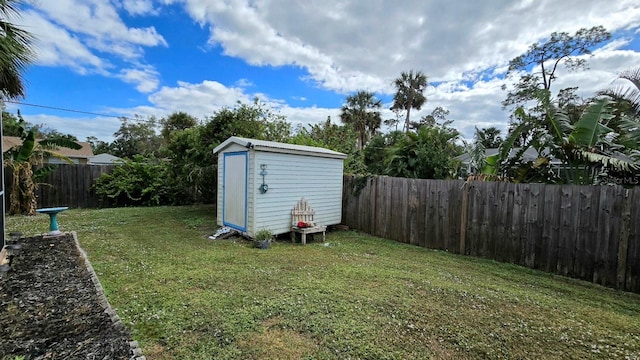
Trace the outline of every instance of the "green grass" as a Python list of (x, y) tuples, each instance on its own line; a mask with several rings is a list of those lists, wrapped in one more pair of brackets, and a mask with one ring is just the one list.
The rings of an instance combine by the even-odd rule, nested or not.
[[(58, 220), (62, 230), (76, 232), (98, 275), (109, 299), (149, 359), (415, 359), (506, 358), (583, 359), (640, 358), (640, 296), (621, 292), (512, 265), (450, 254), (397, 243), (350, 231), (329, 232), (326, 244), (291, 245), (284, 239), (274, 242), (269, 250), (254, 249), (248, 241), (206, 239), (215, 229), (214, 207), (209, 206), (128, 208), (93, 210), (70, 210), (60, 214)], [(39, 215), (34, 217), (7, 217), (7, 231), (23, 231), (26, 236), (46, 232), (49, 217)]]

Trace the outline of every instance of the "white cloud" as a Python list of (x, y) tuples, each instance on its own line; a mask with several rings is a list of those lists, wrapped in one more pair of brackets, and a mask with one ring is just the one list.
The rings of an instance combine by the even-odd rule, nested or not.
[(170, 87), (164, 86), (158, 91), (149, 96), (149, 101), (159, 109), (166, 113), (171, 113), (175, 111), (184, 111), (198, 117), (210, 116), (214, 111), (223, 107), (232, 107), (239, 101), (246, 103), (252, 102), (252, 97), (244, 93), (242, 88), (236, 87), (229, 88), (216, 81), (206, 80), (200, 83), (195, 84), (184, 82), (178, 82), (177, 87)]
[(51, 66), (67, 66), (80, 73), (94, 72), (105, 73), (108, 66), (108, 62), (93, 54), (79, 39), (60, 27), (58, 27), (42, 17), (34, 11), (24, 11), (22, 19), (23, 26), (35, 35), (36, 63), (40, 65)]
[[(428, 102), (421, 111), (411, 113), (415, 119), (427, 114), (438, 105), (451, 110), (449, 117), (465, 137), (471, 137), (474, 127), (495, 126), (506, 131), (508, 115), (500, 106), (506, 94), (501, 88), (508, 61), (526, 50), (531, 43), (542, 40), (554, 31), (574, 32), (579, 28), (603, 25), (610, 31), (626, 31), (625, 37), (616, 39), (589, 56), (590, 71), (570, 73), (559, 70), (554, 89), (578, 85), (580, 89), (579, 95), (586, 97), (612, 83), (619, 71), (636, 66), (640, 63), (640, 52), (625, 50), (640, 30), (640, 3), (636, 0), (619, 0), (607, 3), (605, 12), (601, 0), (549, 0), (527, 1), (492, 0), (460, 2), (408, 0), (400, 4), (391, 0), (371, 1), (349, 0), (342, 1), (314, 0), (294, 2), (286, 0), (160, 0), (156, 4), (183, 6), (186, 12), (205, 29), (211, 29), (209, 41), (213, 48), (253, 66), (255, 72), (272, 67), (293, 66), (302, 70), (302, 79), (329, 91), (343, 94), (363, 89), (389, 95), (394, 92), (392, 80), (408, 69), (423, 71), (434, 85), (427, 91)], [(154, 27), (128, 27), (120, 18), (111, 0), (38, 0), (39, 18), (32, 13), (30, 24), (45, 33), (40, 63), (55, 66), (70, 66), (83, 71), (106, 69), (113, 65), (92, 52), (114, 54), (126, 60), (127, 64), (114, 72), (121, 80), (134, 84), (139, 91), (149, 93), (149, 105), (119, 110), (126, 114), (159, 115), (182, 110), (202, 118), (225, 106), (234, 106), (238, 101), (249, 102), (257, 95), (274, 106), (293, 123), (316, 123), (330, 116), (338, 123), (339, 108), (298, 108), (287, 106), (285, 99), (273, 99), (244, 74), (230, 87), (213, 80), (190, 80), (160, 87), (160, 76), (155, 67), (144, 65), (144, 48), (154, 46), (166, 46), (167, 42)], [(133, 15), (155, 14), (152, 0), (120, 0), (119, 5)], [(301, 93), (281, 95), (287, 99), (301, 98)], [(393, 117), (389, 110), (383, 110), (383, 118)]]
[(52, 20), (69, 30), (78, 33), (88, 35), (98, 40), (108, 43), (126, 43), (143, 46), (150, 46), (167, 45), (163, 37), (158, 33), (154, 27), (138, 28), (130, 28), (125, 25), (113, 4), (108, 0), (58, 0), (54, 1), (39, 1), (33, 5)]
[(149, 100), (154, 106), (144, 106), (127, 109), (110, 109), (110, 111), (128, 116), (137, 115), (162, 117), (177, 111), (183, 111), (202, 119), (213, 114), (223, 108), (236, 106), (240, 102), (247, 104), (252, 103), (254, 98), (258, 98), (266, 105), (285, 117), (294, 127), (298, 124), (305, 126), (310, 123), (315, 124), (326, 120), (329, 115), (335, 123), (339, 121), (339, 109), (312, 107), (304, 108), (288, 106), (283, 100), (271, 99), (261, 93), (246, 93), (241, 87), (227, 87), (216, 81), (206, 80), (200, 83), (195, 84), (184, 82), (179, 82), (176, 87), (164, 87), (149, 96)]
[(46, 128), (54, 129), (62, 133), (75, 135), (79, 141), (85, 141), (87, 137), (94, 136), (100, 140), (109, 142), (113, 140), (113, 133), (119, 129), (121, 124), (119, 119), (111, 117), (89, 117), (74, 118), (46, 115), (23, 115), (25, 121), (35, 125), (41, 125)]
[(254, 86), (253, 81), (252, 83), (249, 79), (243, 78), (235, 82), (236, 86), (243, 88), (251, 87)]
[[(167, 46), (165, 39), (152, 27), (139, 28), (126, 26), (109, 0), (66, 0), (46, 1), (32, 0), (32, 9), (26, 9), (19, 23), (36, 37), (37, 64), (47, 66), (67, 66), (81, 74), (96, 73), (112, 77), (111, 70), (116, 66), (104, 54), (116, 55), (118, 62), (124, 61), (138, 67), (150, 67), (141, 64), (140, 60), (144, 53), (144, 47)], [(154, 91), (158, 85), (158, 74), (145, 70), (122, 69), (119, 75), (114, 75), (127, 82), (136, 84), (137, 89), (143, 92)], [(139, 1), (125, 0), (123, 5), (127, 10), (149, 13), (147, 7), (153, 5), (148, 1)]]
[(632, 0), (616, 1), (607, 5), (607, 11), (602, 11), (602, 2), (595, 0), (515, 2), (510, 1), (448, 2), (428, 2), (415, 0), (401, 4), (391, 1), (366, 2), (358, 1), (310, 1), (294, 3), (284, 0), (240, 1), (236, 0), (221, 2), (205, 0), (183, 0), (190, 15), (199, 23), (212, 25), (211, 42), (219, 44), (226, 54), (244, 59), (250, 64), (261, 66), (295, 65), (305, 68), (309, 73), (308, 79), (327, 89), (345, 93), (361, 89), (392, 93), (391, 81), (402, 71), (416, 69), (425, 72), (433, 82), (463, 80), (463, 75), (496, 67), (503, 69), (508, 60), (525, 51), (529, 44), (542, 39), (554, 31), (573, 32), (579, 28), (603, 24), (611, 31), (637, 26), (640, 21), (640, 4)]
[(131, 15), (155, 15), (159, 13), (158, 9), (154, 8), (153, 2), (150, 0), (123, 0), (122, 5), (127, 12)]
[(139, 68), (123, 69), (118, 77), (128, 83), (136, 84), (136, 89), (141, 92), (145, 93), (149, 93), (156, 90), (159, 85), (159, 74), (156, 70), (151, 67), (146, 67), (144, 68)]

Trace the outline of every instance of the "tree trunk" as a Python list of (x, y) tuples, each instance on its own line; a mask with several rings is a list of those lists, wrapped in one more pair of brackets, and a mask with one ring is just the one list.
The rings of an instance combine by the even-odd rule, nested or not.
[(409, 132), (410, 124), (410, 115), (411, 107), (407, 108), (407, 113), (405, 123), (405, 133), (407, 133)]
[(9, 198), (10, 201), (9, 212), (10, 215), (14, 215), (21, 214), (20, 203), (21, 205), (20, 195), (21, 193), (19, 177), (20, 179), (20, 168), (19, 164), (14, 164), (11, 166), (12, 172), (12, 183), (11, 192)]
[(37, 207), (36, 194), (36, 184), (33, 178), (33, 169), (30, 163), (26, 163), (24, 169), (23, 179), (24, 185), (23, 210), (26, 215), (35, 215)]

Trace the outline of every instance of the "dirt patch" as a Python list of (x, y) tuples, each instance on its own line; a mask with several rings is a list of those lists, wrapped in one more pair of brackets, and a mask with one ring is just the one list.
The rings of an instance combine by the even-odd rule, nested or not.
[(130, 344), (131, 336), (127, 329), (113, 320), (114, 314), (105, 310), (105, 301), (101, 297), (71, 233), (57, 238), (45, 238), (41, 236), (21, 239), (22, 251), (12, 259), (12, 270), (0, 278), (0, 359), (23, 355), (25, 359), (126, 359), (135, 358)]
[(317, 348), (317, 344), (310, 338), (302, 334), (292, 330), (284, 328), (280, 328), (280, 319), (276, 318), (272, 318), (263, 322), (263, 328), (262, 332), (249, 334), (250, 338), (244, 339), (239, 342), (240, 348), (260, 349), (253, 352), (247, 352), (247, 359), (273, 359), (292, 360), (304, 358), (311, 356), (309, 349)]

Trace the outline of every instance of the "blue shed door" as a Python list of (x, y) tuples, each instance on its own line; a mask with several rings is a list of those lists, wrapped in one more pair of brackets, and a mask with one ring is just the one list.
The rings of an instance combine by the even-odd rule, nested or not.
[(247, 190), (248, 152), (236, 152), (224, 153), (223, 200), (223, 225), (242, 231), (246, 231), (247, 227)]

